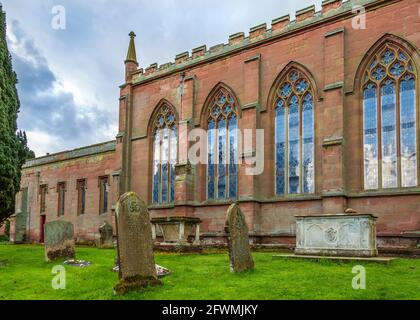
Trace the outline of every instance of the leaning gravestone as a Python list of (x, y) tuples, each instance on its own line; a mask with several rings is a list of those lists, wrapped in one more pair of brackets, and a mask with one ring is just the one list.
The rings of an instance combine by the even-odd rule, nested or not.
[(45, 241), (44, 239), (45, 251), (45, 259), (47, 262), (62, 258), (70, 259), (75, 257), (74, 227), (70, 222), (62, 221), (54, 221), (45, 224), (44, 227)]
[(106, 221), (104, 221), (104, 222), (99, 228), (100, 237), (98, 246), (101, 248), (112, 248), (114, 247), (113, 240), (113, 229), (111, 225)]
[(228, 244), (231, 272), (235, 272), (235, 273), (253, 269), (254, 267), (254, 263), (251, 254), (249, 243), (249, 238), (248, 227), (243, 214), (240, 209), (238, 204), (233, 204), (228, 208), (225, 231), (228, 235)]
[(162, 283), (158, 279), (154, 260), (152, 234), (149, 213), (145, 204), (135, 192), (130, 192), (121, 196), (117, 204), (116, 209), (117, 233), (118, 239), (119, 275), (120, 281), (114, 288), (117, 294), (121, 295), (131, 291), (136, 291), (151, 285), (158, 285)]

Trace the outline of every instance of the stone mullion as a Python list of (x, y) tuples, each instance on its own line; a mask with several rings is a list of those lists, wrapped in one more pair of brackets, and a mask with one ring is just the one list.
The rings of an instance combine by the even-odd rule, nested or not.
[(378, 155), (378, 171), (377, 175), (378, 181), (378, 189), (382, 191), (382, 136), (382, 93), (381, 86), (380, 82), (377, 86), (377, 132), (378, 138), (377, 136), (378, 143), (377, 141), (378, 147), (377, 145), (378, 151), (377, 149)]
[(299, 182), (299, 188), (300, 194), (304, 194), (303, 185), (303, 106), (302, 108), (303, 94), (299, 99), (298, 107), (299, 121), (299, 171), (300, 175)]
[(229, 173), (230, 153), (230, 139), (229, 126), (229, 122), (228, 124), (229, 119), (226, 116), (225, 124), (225, 128), (226, 132), (225, 137), (225, 145), (226, 143), (225, 150), (226, 153), (225, 156), (225, 198), (228, 199), (230, 198), (230, 190), (229, 179), (230, 171)]
[(400, 188), (402, 187), (402, 175), (401, 154), (401, 131), (400, 102), (400, 81), (395, 80), (395, 85), (396, 89), (395, 91), (396, 97), (395, 101), (396, 101), (395, 109), (396, 115), (396, 145), (397, 165), (397, 187)]
[(166, 182), (167, 184), (168, 195), (167, 196), (167, 203), (170, 203), (171, 201), (171, 176), (172, 172), (171, 163), (171, 143), (172, 137), (169, 127), (167, 127), (168, 133), (168, 149), (167, 153), (168, 157), (168, 177)]
[(289, 103), (287, 102), (284, 107), (285, 109), (285, 176), (285, 195), (289, 195)]
[(158, 191), (159, 189), (158, 203), (161, 204), (162, 202), (162, 186), (163, 180), (162, 167), (162, 157), (163, 151), (162, 153), (163, 145), (163, 137), (162, 130), (158, 129), (159, 135), (159, 177)]

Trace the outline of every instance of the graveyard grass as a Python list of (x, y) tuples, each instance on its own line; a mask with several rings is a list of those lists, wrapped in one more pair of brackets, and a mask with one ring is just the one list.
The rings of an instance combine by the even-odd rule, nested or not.
[(229, 299), (262, 299), (286, 300), (292, 299), (420, 299), (420, 259), (398, 259), (387, 265), (364, 263), (367, 273), (367, 290), (353, 290), (352, 285), (354, 263), (320, 262), (281, 259), (272, 260), (273, 252), (253, 252), (256, 269), (240, 274), (230, 274), (228, 256), (224, 253), (212, 253), (199, 255), (163, 254), (156, 254), (156, 263), (172, 270), (173, 274), (163, 279), (164, 286), (147, 289), (140, 293), (131, 293), (123, 297), (114, 296), (112, 287), (117, 283), (118, 274), (110, 271), (116, 254), (115, 250), (77, 247), (77, 258), (93, 262), (92, 266), (82, 269), (65, 266), (67, 282), (65, 290), (55, 290), (51, 288), (52, 268), (61, 262), (45, 263), (43, 246), (31, 245), (18, 245), (0, 244), (0, 299), (75, 299), (79, 300), (90, 299), (139, 299), (152, 300), (171, 299), (180, 300)]

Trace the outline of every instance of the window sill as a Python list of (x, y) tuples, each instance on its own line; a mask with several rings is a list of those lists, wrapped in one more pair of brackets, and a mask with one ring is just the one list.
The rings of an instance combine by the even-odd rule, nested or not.
[(289, 195), (282, 197), (275, 197), (262, 199), (258, 200), (259, 202), (264, 203), (284, 202), (305, 201), (318, 200), (322, 200), (323, 197), (319, 195), (315, 194), (309, 194), (307, 195)]
[(157, 210), (170, 209), (174, 209), (175, 207), (175, 205), (173, 204), (165, 204), (159, 205), (153, 204), (155, 205), (149, 205), (148, 208), (150, 210)]

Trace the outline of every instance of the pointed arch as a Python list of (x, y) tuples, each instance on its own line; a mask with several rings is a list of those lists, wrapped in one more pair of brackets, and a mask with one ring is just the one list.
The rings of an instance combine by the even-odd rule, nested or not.
[(218, 95), (222, 92), (229, 96), (234, 100), (232, 104), (235, 108), (237, 114), (240, 119), (241, 113), (240, 102), (232, 88), (223, 82), (219, 82), (219, 83), (215, 85), (208, 95), (203, 105), (201, 112), (200, 118), (200, 122), (203, 128), (206, 128), (207, 121), (210, 111), (213, 106), (216, 99)]
[(354, 77), (353, 86), (353, 90), (360, 91), (362, 84), (363, 80), (364, 72), (375, 55), (377, 55), (380, 50), (388, 45), (398, 47), (409, 55), (410, 55), (413, 60), (414, 64), (414, 69), (417, 70), (420, 63), (420, 56), (415, 46), (408, 41), (396, 35), (390, 33), (386, 33), (371, 46), (366, 52), (362, 58), (359, 64)]
[(362, 124), (362, 142), (363, 150), (361, 160), (363, 171), (363, 189), (368, 190), (378, 190), (417, 187), (419, 179), (418, 158), (418, 125), (419, 121), (418, 98), (419, 86), (417, 68), (419, 56), (414, 46), (407, 41), (397, 36), (390, 34), (385, 34), (365, 54), (357, 70), (354, 85), (356, 89), (356, 95), (361, 104)]
[(273, 83), (270, 89), (268, 97), (267, 106), (272, 107), (275, 103), (277, 99), (277, 92), (280, 86), (285, 80), (288, 74), (294, 69), (304, 75), (310, 83), (314, 93), (314, 98), (318, 101), (322, 100), (321, 93), (313, 75), (311, 71), (305, 66), (300, 63), (295, 61), (291, 61), (286, 65), (276, 78)]
[(178, 125), (179, 117), (178, 112), (174, 106), (170, 101), (165, 98), (162, 98), (157, 104), (154, 109), (149, 119), (148, 126), (148, 135), (150, 136), (153, 134), (154, 126), (156, 120), (159, 114), (164, 106), (167, 106), (170, 111), (175, 115), (175, 120)]
[(173, 105), (165, 99), (162, 99), (156, 107), (149, 120), (149, 126), (150, 142), (152, 153), (151, 165), (152, 169), (152, 203), (156, 205), (159, 204), (170, 204), (174, 202), (175, 194), (175, 168), (178, 158), (178, 115)]
[(223, 83), (219, 83), (213, 89), (208, 96), (202, 109), (201, 120), (202, 127), (208, 129), (207, 153), (208, 155), (206, 184), (207, 188), (207, 200), (223, 200), (230, 199), (232, 200), (237, 198), (238, 174), (238, 137), (237, 133), (240, 110), (240, 106), (237, 98), (232, 89)]
[(314, 119), (315, 101), (319, 100), (320, 95), (314, 79), (309, 70), (300, 64), (295, 62), (290, 62), (283, 70), (276, 79), (271, 89), (269, 96), (268, 104), (270, 107), (269, 113), (274, 111), (274, 132), (275, 150), (274, 169), (275, 195), (282, 196), (293, 194), (311, 194), (315, 193), (315, 123)]

